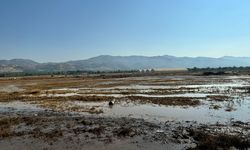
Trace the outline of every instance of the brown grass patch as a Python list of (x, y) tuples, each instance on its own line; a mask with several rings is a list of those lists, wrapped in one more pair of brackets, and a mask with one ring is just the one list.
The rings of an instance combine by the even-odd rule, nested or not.
[(196, 106), (200, 105), (200, 101), (198, 99), (187, 97), (189, 98), (183, 97), (150, 97), (134, 96), (128, 96), (127, 98), (133, 101), (138, 101), (142, 103), (149, 103), (165, 105), (174, 106)]
[(232, 148), (241, 149), (246, 149), (250, 148), (250, 140), (245, 138), (241, 138), (240, 136), (235, 135), (231, 135), (221, 134), (215, 135), (207, 133), (205, 133), (201, 131), (197, 131), (191, 130), (190, 135), (197, 143), (197, 147), (192, 149), (205, 149), (203, 150), (210, 149), (228, 149)]
[(209, 95), (206, 97), (213, 101), (225, 101), (230, 99), (230, 97), (225, 95)]

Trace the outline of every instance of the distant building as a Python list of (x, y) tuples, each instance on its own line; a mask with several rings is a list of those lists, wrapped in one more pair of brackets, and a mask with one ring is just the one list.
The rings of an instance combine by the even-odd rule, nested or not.
[(153, 70), (156, 72), (175, 72), (178, 71), (176, 72), (181, 71), (187, 71), (187, 68), (157, 68)]

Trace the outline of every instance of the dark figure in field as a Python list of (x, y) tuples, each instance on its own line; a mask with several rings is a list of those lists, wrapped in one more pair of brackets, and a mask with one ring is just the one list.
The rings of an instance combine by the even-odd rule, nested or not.
[(109, 103), (109, 106), (113, 106), (114, 104), (111, 100)]

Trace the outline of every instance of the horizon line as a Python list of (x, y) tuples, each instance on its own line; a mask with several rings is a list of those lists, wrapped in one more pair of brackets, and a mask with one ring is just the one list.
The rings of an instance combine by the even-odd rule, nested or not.
[(62, 61), (38, 61), (34, 59), (30, 58), (17, 58), (19, 57), (15, 58), (5, 59), (0, 59), (0, 61), (4, 61), (19, 60), (29, 60), (39, 63), (63, 63), (73, 61), (87, 60), (90, 59), (103, 56), (120, 57), (162, 57), (167, 56), (181, 58), (211, 58), (218, 59), (226, 57), (246, 58), (250, 58), (250, 56), (236, 56), (226, 55), (217, 57), (205, 56), (183, 56), (167, 55), (168, 54), (164, 55), (151, 55), (153, 56), (145, 55), (112, 55), (104, 54), (100, 54), (95, 56), (82, 59), (74, 59)]

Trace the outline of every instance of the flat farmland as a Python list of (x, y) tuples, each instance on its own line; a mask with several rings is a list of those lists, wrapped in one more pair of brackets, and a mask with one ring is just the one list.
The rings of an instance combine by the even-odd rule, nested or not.
[(29, 77), (7, 78), (0, 78), (0, 141), (1, 149), (76, 149), (207, 149), (209, 148), (216, 149), (220, 148), (225, 149), (246, 149), (250, 147), (250, 76), (246, 75), (228, 76), (230, 75), (212, 76), (197, 76), (196, 75), (167, 75), (133, 76), (129, 75), (119, 76), (95, 76), (91, 77), (83, 76), (54, 77), (46, 76)]

